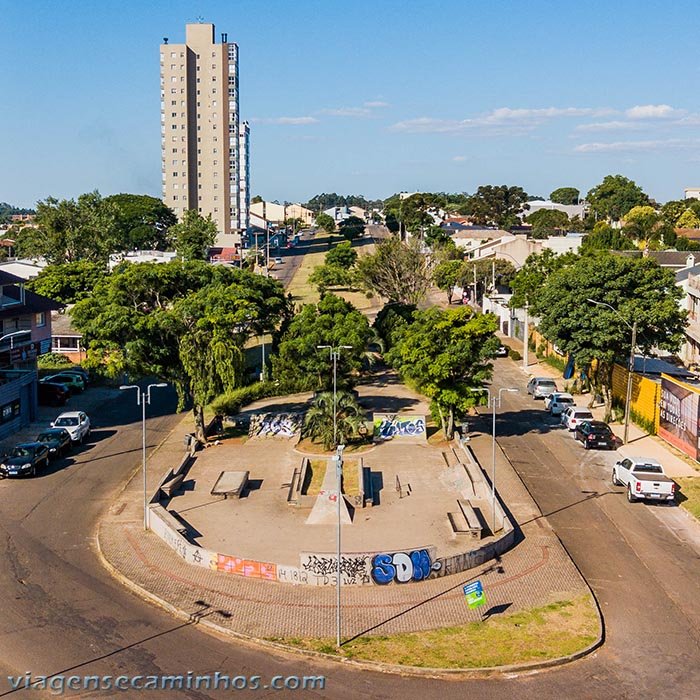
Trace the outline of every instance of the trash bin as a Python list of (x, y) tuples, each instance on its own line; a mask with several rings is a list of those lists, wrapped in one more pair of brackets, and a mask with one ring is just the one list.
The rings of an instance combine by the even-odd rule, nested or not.
[(187, 449), (191, 449), (191, 447), (193, 443), (195, 438), (194, 434), (186, 434), (184, 437), (184, 445)]

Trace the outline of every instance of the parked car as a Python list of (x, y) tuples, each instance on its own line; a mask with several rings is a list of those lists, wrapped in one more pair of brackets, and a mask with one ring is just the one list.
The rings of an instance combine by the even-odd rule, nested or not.
[(71, 449), (71, 434), (64, 428), (50, 428), (43, 431), (37, 436), (36, 441), (45, 444), (49, 451), (49, 456), (52, 458), (61, 456)]
[(274, 259), (274, 263), (277, 264), (282, 264), (283, 262), (283, 261), (282, 257), (275, 257)]
[(544, 398), (544, 405), (551, 415), (560, 415), (565, 409), (574, 404), (574, 398), (570, 393), (560, 392), (555, 392)]
[(89, 383), (89, 375), (87, 371), (80, 366), (76, 365), (76, 366), (61, 371), (61, 374), (76, 374), (80, 376), (86, 387)]
[(49, 458), (49, 449), (45, 444), (38, 442), (30, 442), (16, 445), (9, 454), (4, 456), (0, 463), (0, 472), (5, 476), (15, 476), (26, 475), (35, 476), (38, 469), (48, 466)]
[(38, 383), (38, 402), (40, 405), (59, 406), (64, 406), (70, 395), (70, 389), (64, 384), (44, 381)]
[(533, 396), (534, 399), (542, 398), (543, 399), (553, 393), (558, 391), (557, 385), (553, 379), (545, 377), (532, 377), (527, 385), (527, 393)]
[(500, 345), (496, 352), (496, 357), (508, 357), (509, 353), (509, 351), (508, 347), (504, 345)]
[(652, 500), (668, 502), (673, 502), (675, 499), (676, 483), (665, 474), (662, 465), (654, 459), (643, 457), (630, 457), (616, 462), (612, 471), (612, 484), (617, 485), (627, 486), (627, 498), (630, 503), (640, 500)]
[(81, 443), (90, 434), (91, 426), (89, 417), (83, 411), (75, 411), (71, 412), (65, 412), (59, 415), (55, 420), (50, 423), (51, 427), (58, 427), (65, 428), (70, 434), (71, 439), (73, 443)]
[(54, 374), (39, 381), (43, 382), (58, 383), (67, 385), (72, 393), (82, 392), (85, 388), (85, 383), (81, 376), (75, 373), (63, 372), (64, 373)]
[(586, 421), (591, 421), (595, 419), (589, 409), (573, 405), (564, 410), (561, 415), (561, 423), (570, 431), (574, 430), (579, 422)]
[(574, 433), (575, 439), (581, 441), (585, 449), (598, 448), (615, 449), (617, 445), (615, 436), (607, 423), (600, 421), (591, 420), (587, 421), (577, 422)]

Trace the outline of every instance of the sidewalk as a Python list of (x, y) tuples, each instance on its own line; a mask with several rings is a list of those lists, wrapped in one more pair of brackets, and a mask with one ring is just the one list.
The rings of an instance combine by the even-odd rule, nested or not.
[[(662, 464), (667, 475), (671, 477), (700, 477), (700, 465), (693, 465), (691, 460), (680, 452), (657, 436), (649, 434), (631, 421), (629, 427), (628, 444), (620, 447), (617, 451), (622, 457), (643, 456), (655, 459)], [(551, 377), (557, 381), (559, 387), (563, 390), (564, 383), (561, 372), (545, 362), (540, 362), (534, 352), (529, 352), (528, 375), (533, 376)], [(510, 346), (522, 354), (523, 344), (519, 339), (502, 336), (504, 343)], [(622, 441), (624, 430), (624, 425), (620, 423), (612, 423), (611, 428), (617, 437)], [(591, 409), (596, 420), (603, 420), (605, 411), (604, 406), (597, 406)], [(586, 406), (590, 399), (590, 395), (575, 396), (578, 405)], [(523, 367), (522, 360), (518, 366)]]
[[(513, 612), (589, 594), (589, 589), (500, 449), (497, 453), (498, 493), (520, 526), (522, 535), (516, 545), (497, 562), (491, 562), (469, 571), (417, 583), (387, 585), (347, 586), (342, 589), (343, 636), (407, 632), (463, 624), (481, 619), (481, 611), (467, 609), (462, 590), (464, 583), (479, 578), (483, 583), (489, 606)], [(142, 530), (141, 474), (137, 472), (100, 523), (98, 539), (103, 556), (125, 581), (143, 595), (156, 599), (187, 615), (200, 611), (204, 605), (225, 613), (216, 619), (220, 626), (233, 632), (260, 638), (287, 637), (332, 637), (335, 631), (335, 587), (297, 586), (235, 575), (188, 565), (155, 535)], [(153, 488), (162, 473), (182, 457), (182, 435), (189, 430), (186, 418), (179, 429), (174, 430), (151, 457), (149, 472)], [(477, 432), (471, 435), (470, 445), (483, 465), (491, 465), (491, 437)], [(255, 535), (247, 531), (232, 534), (248, 541)]]

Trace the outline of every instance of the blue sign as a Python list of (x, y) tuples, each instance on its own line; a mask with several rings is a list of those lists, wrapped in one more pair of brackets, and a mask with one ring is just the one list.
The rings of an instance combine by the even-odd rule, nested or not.
[(485, 598), (483, 588), (481, 581), (478, 580), (463, 587), (463, 591), (466, 598), (466, 601), (470, 609), (478, 607), (485, 604)]

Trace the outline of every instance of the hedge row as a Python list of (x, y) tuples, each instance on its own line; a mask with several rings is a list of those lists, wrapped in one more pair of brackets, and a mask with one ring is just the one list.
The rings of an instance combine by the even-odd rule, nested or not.
[(261, 399), (275, 396), (280, 394), (280, 388), (277, 383), (267, 381), (253, 384), (235, 389), (222, 394), (212, 401), (210, 408), (215, 414), (224, 416), (237, 414), (244, 406)]

